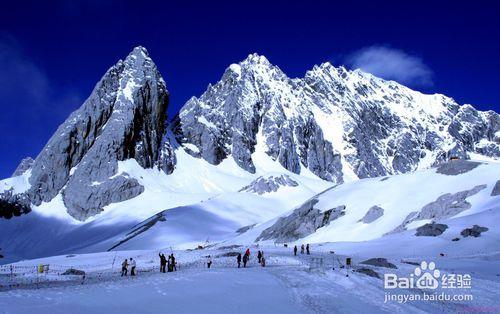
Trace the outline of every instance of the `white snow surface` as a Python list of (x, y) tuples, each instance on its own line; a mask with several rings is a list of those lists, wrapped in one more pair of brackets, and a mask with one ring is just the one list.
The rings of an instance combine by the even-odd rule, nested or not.
[[(217, 167), (177, 149), (178, 169), (170, 176), (156, 169), (143, 169), (132, 159), (120, 163), (117, 175), (125, 172), (145, 187), (145, 192), (131, 200), (107, 206), (102, 213), (85, 222), (76, 221), (67, 214), (60, 194), (51, 201), (34, 208), (32, 213), (9, 220), (0, 220), (0, 244), (6, 265), (0, 265), (0, 313), (117, 313), (125, 311), (137, 313), (158, 313), (168, 311), (183, 313), (354, 313), (366, 312), (385, 313), (460, 312), (478, 309), (498, 309), (500, 242), (500, 196), (491, 196), (492, 189), (499, 177), (500, 163), (484, 161), (471, 171), (458, 175), (441, 175), (433, 168), (408, 174), (358, 180), (335, 186), (318, 178), (305, 170), (299, 175), (288, 172), (259, 149), (252, 155), (257, 169), (255, 175), (244, 171), (230, 157)], [(347, 256), (353, 259), (353, 270), (365, 266), (359, 263), (369, 258), (382, 257), (399, 267), (395, 270), (369, 266), (382, 277), (384, 273), (395, 272), (399, 275), (409, 275), (416, 267), (403, 262), (434, 261), (442, 273), (467, 273), (472, 275), (472, 301), (384, 303), (385, 291), (382, 280), (338, 267)], [(322, 211), (346, 204), (346, 214), (307, 237), (288, 244), (288, 248), (271, 240), (255, 243), (257, 237), (281, 217), (286, 216), (312, 196), (320, 201), (314, 206)], [(472, 207), (454, 216), (436, 221), (449, 227), (442, 235), (435, 237), (416, 237), (414, 229), (430, 220), (416, 221), (405, 227), (409, 230), (385, 235), (400, 225), (410, 212), (417, 211), (443, 194), (468, 190), (483, 183), (487, 187), (466, 200)], [(286, 174), (299, 183), (298, 187), (282, 187), (275, 192), (261, 195), (237, 191), (259, 177)], [(178, 271), (165, 274), (158, 273), (158, 251), (177, 256)], [(137, 261), (139, 276), (122, 278), (119, 274), (121, 261), (131, 256)], [(249, 269), (235, 268), (235, 257), (224, 257), (226, 253), (243, 252), (248, 246), (252, 252)], [(29, 176), (27, 175), (0, 181), (0, 186), (15, 186), (16, 191), (26, 190)], [(384, 209), (383, 216), (368, 224), (358, 222), (374, 204)], [(461, 237), (461, 231), (474, 225), (488, 227), (479, 237)], [(310, 242), (313, 254), (293, 256), (292, 246)], [(256, 250), (264, 250), (267, 264), (264, 269), (255, 260)], [(60, 275), (69, 268), (86, 271), (86, 277)], [(48, 274), (36, 274), (36, 267), (41, 264), (50, 266)], [(214, 265), (210, 270), (205, 267), (206, 255), (211, 255)], [(159, 215), (164, 219), (148, 225)], [(10, 265), (17, 276), (10, 276)], [(403, 289), (402, 294), (414, 293)], [(136, 231), (148, 226), (142, 233)], [(445, 292), (462, 293), (458, 290)]]
[[(21, 259), (77, 252), (96, 252), (109, 249), (124, 237), (137, 224), (166, 209), (167, 220), (172, 219), (172, 223), (160, 223), (123, 246), (128, 249), (149, 249), (161, 247), (167, 243), (175, 247), (191, 247), (207, 239), (222, 240), (234, 235), (237, 229), (269, 220), (288, 211), (310, 197), (331, 186), (331, 183), (322, 180), (311, 174), (298, 175), (290, 172), (264, 154), (255, 153), (257, 173), (252, 174), (243, 170), (229, 157), (216, 167), (202, 159), (194, 158), (180, 148), (175, 150), (178, 162), (176, 171), (169, 176), (159, 169), (144, 169), (133, 159), (120, 162), (116, 175), (126, 173), (137, 180), (146, 189), (143, 193), (132, 199), (106, 206), (103, 212), (83, 222), (77, 221), (67, 213), (60, 193), (53, 200), (34, 207), (31, 213), (9, 220), (0, 219), (0, 247), (6, 257), (3, 262)], [(260, 176), (286, 174), (300, 184), (296, 187), (284, 187), (275, 192), (264, 195), (236, 192)], [(13, 187), (17, 193), (25, 191), (29, 188), (29, 171), (25, 175), (0, 181), (0, 186), (7, 188)]]
[[(65, 255), (19, 262), (0, 268), (0, 308), (2, 313), (97, 313), (120, 313), (124, 310), (135, 313), (162, 313), (169, 310), (178, 313), (394, 313), (418, 313), (467, 312), (477, 309), (497, 309), (500, 284), (497, 267), (500, 257), (500, 251), (491, 250), (494, 237), (487, 236), (455, 242), (429, 238), (416, 242), (410, 239), (410, 235), (403, 233), (374, 241), (355, 243), (328, 243), (311, 246), (311, 255), (300, 254), (293, 256), (292, 247), (257, 245), (232, 247), (214, 246), (199, 250), (172, 250), (168, 247), (157, 250), (141, 250)], [(442, 274), (471, 274), (472, 286), (464, 292), (473, 296), (472, 301), (417, 301), (402, 303), (396, 301), (384, 302), (386, 292), (382, 280), (351, 271), (366, 266), (360, 262), (373, 257), (384, 257), (396, 265), (397, 269), (368, 266), (382, 277), (386, 273), (395, 273), (401, 276), (412, 274), (416, 266), (404, 262), (434, 261)], [(159, 273), (158, 251), (168, 254), (174, 253), (177, 263), (177, 271), (165, 274)], [(120, 269), (122, 261), (131, 257), (137, 261), (137, 277), (120, 277)], [(248, 268), (236, 268), (236, 257), (224, 257), (228, 253), (244, 251), (248, 247), (251, 252)], [(85, 271), (86, 276), (65, 276), (60, 274), (71, 268)], [(256, 258), (256, 250), (262, 250), (266, 259), (266, 267), (259, 267)], [(443, 292), (454, 294), (465, 293), (459, 289), (440, 289), (426, 293), (437, 294)], [(35, 274), (34, 269), (40, 264), (50, 266), (47, 274)], [(352, 269), (339, 268), (349, 256), (353, 262)], [(6, 272), (11, 266), (18, 275), (11, 280)], [(412, 289), (399, 289), (400, 294), (423, 293)], [(213, 262), (212, 269), (207, 269), (205, 263), (209, 254)], [(20, 284), (15, 287), (9, 286), (13, 281)], [(408, 248), (409, 239), (413, 250)]]

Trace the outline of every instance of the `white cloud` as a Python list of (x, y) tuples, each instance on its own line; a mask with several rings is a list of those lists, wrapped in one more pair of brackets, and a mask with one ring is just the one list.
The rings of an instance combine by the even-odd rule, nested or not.
[(388, 47), (375, 45), (363, 48), (349, 55), (345, 60), (346, 65), (351, 68), (358, 68), (365, 72), (370, 73), (378, 77), (397, 81), (403, 84), (413, 86), (431, 86), (433, 83), (432, 79), (433, 73), (421, 58), (409, 54), (401, 50)]

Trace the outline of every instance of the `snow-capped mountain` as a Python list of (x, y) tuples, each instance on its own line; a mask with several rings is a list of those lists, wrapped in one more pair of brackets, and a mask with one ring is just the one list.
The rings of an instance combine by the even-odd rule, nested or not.
[[(366, 197), (361, 179), (407, 173), (408, 181), (432, 175), (426, 172), (413, 173), (445, 162), (451, 157), (494, 160), (500, 157), (500, 116), (493, 111), (481, 112), (468, 105), (461, 106), (443, 95), (424, 95), (391, 81), (385, 81), (357, 70), (351, 71), (325, 63), (307, 72), (303, 78), (291, 79), (264, 57), (253, 54), (241, 63), (231, 65), (219, 81), (198, 98), (190, 98), (170, 124), (167, 119), (168, 93), (165, 82), (145, 48), (137, 47), (123, 60), (111, 67), (97, 84), (89, 98), (58, 129), (37, 157), (24, 159), (12, 177), (0, 181), (0, 247), (5, 248), (13, 259), (69, 252), (162, 247), (166, 244), (182, 247), (191, 247), (208, 238), (215, 241), (295, 240), (303, 236), (313, 241), (328, 241), (329, 237), (314, 237), (317, 233), (350, 218), (373, 224), (383, 224), (376, 236), (406, 230), (418, 221), (428, 219), (425, 215), (412, 217), (382, 204), (375, 204), (352, 211), (350, 202), (320, 209), (305, 201), (334, 186), (345, 183), (333, 191), (344, 190), (354, 199)], [(398, 192), (397, 185), (369, 184), (370, 189), (387, 188), (386, 195)], [(476, 186), (468, 186), (463, 191), (447, 188), (441, 191), (452, 193), (465, 192), (465, 200)], [(435, 195), (424, 190), (414, 197), (432, 202)], [(474, 180), (490, 187), (494, 178), (486, 180), (476, 176)], [(289, 238), (295, 233), (294, 226), (301, 230), (298, 238)], [(487, 168), (493, 171), (498, 168), (494, 162)], [(453, 185), (466, 177), (456, 177)], [(303, 232), (303, 219), (309, 231)], [(402, 199), (392, 205), (401, 207)]]
[(229, 156), (235, 159), (236, 163), (249, 172), (256, 171), (250, 154), (260, 150), (277, 160), (287, 169), (298, 174), (305, 167), (323, 179), (338, 183), (353, 179), (403, 173), (429, 167), (453, 156), (468, 158), (471, 153), (494, 157), (500, 157), (500, 118), (496, 112), (481, 112), (468, 105), (460, 106), (450, 98), (440, 95), (424, 95), (392, 81), (386, 81), (360, 71), (349, 71), (342, 67), (336, 68), (327, 62), (308, 71), (302, 79), (290, 79), (278, 67), (273, 65), (263, 56), (253, 54), (239, 64), (232, 64), (225, 72), (221, 80), (212, 86), (200, 97), (190, 99), (181, 110), (174, 122), (177, 138), (188, 152), (194, 156), (203, 158), (213, 164), (217, 164)]
[(25, 192), (34, 205), (50, 201), (60, 194), (69, 213), (75, 218), (83, 220), (100, 212), (104, 206), (132, 198), (142, 193), (144, 189), (135, 179), (128, 177), (126, 173), (117, 173), (118, 161), (133, 158), (145, 169), (160, 165), (168, 172), (168, 164), (162, 160), (164, 155), (161, 151), (167, 116), (168, 94), (165, 83), (153, 62), (144, 48), (136, 47), (124, 61), (120, 60), (106, 72), (102, 79), (98, 82), (90, 96), (80, 108), (71, 114), (67, 120), (61, 125), (34, 161), (24, 159), (15, 174), (20, 174), (30, 169), (29, 183), (31, 187)]

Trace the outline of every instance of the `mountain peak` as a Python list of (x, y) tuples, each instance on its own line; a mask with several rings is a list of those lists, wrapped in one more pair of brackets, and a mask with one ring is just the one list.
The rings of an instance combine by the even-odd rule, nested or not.
[(134, 47), (132, 51), (129, 53), (128, 57), (132, 56), (136, 56), (149, 57), (149, 54), (146, 48), (142, 46), (139, 45), (139, 46)]
[(252, 53), (254, 54), (249, 54), (247, 58), (243, 61), (242, 60), (241, 64), (253, 64), (270, 65), (270, 63), (268, 59), (265, 56), (257, 54), (258, 53)]
[[(126, 200), (141, 194), (145, 190), (139, 183), (118, 172), (118, 161), (134, 158), (142, 168), (151, 168), (160, 163), (168, 100), (168, 92), (161, 76), (144, 47), (138, 46), (122, 61), (110, 68), (98, 83), (89, 97), (58, 129), (32, 164), (30, 180), (31, 189), (27, 192), (32, 203), (36, 205), (49, 201), (60, 193), (69, 214), (82, 221), (100, 212), (104, 206), (114, 202)], [(122, 193), (114, 193), (118, 187)]]

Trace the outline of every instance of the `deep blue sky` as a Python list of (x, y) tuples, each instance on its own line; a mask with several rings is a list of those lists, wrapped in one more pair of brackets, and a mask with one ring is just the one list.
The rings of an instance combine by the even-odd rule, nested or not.
[(361, 66), (387, 77), (396, 79), (424, 92), (439, 92), (455, 98), (459, 103), (471, 103), (480, 109), (500, 111), (500, 5), (493, 1), (416, 1), (412, 4), (402, 1), (220, 1), (98, 1), (21, 1), (0, 2), (0, 178), (10, 176), (20, 159), (26, 156), (35, 157), (61, 122), (83, 102), (104, 72), (120, 58), (124, 58), (135, 45), (143, 45), (148, 49), (165, 79), (171, 94), (170, 116), (174, 114), (187, 99), (204, 91), (208, 83), (217, 81), (229, 63), (238, 62), (254, 51), (262, 54), (292, 77), (301, 76), (314, 65), (327, 61), (352, 67)]

